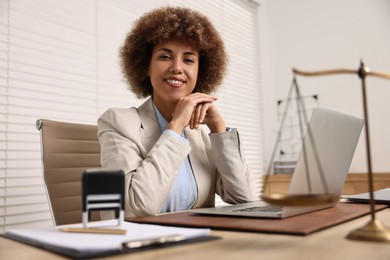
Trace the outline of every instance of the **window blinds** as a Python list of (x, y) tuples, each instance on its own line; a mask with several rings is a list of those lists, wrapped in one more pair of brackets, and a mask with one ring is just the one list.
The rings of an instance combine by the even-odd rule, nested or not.
[(246, 155), (256, 180), (256, 189), (259, 194), (262, 170), (261, 93), (259, 83), (258, 44), (256, 40), (258, 24), (256, 6), (249, 1), (224, 1), (220, 0), (194, 1), (163, 1), (87, 0), (83, 1), (71, 0), (66, 1), (54, 0), (5, 0), (0, 3), (0, 233), (9, 228), (28, 226), (51, 226), (52, 222), (43, 182), (42, 174), (39, 131), (35, 129), (35, 121), (40, 118), (95, 124), (98, 116), (110, 107), (123, 107), (138, 106), (144, 100), (138, 100), (127, 89), (122, 77), (118, 61), (118, 50), (134, 20), (148, 10), (166, 4), (186, 6), (196, 9), (208, 15), (224, 39), (229, 57), (229, 71), (223, 86), (217, 93), (219, 97), (218, 105), (229, 126), (240, 128)]

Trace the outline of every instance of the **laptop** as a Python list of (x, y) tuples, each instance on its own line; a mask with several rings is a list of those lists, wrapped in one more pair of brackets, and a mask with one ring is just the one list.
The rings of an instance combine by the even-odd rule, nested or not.
[[(307, 153), (307, 163), (309, 171), (310, 186), (308, 183), (305, 168), (305, 160), (302, 149), (299, 154), (297, 163), (288, 190), (288, 194), (325, 194), (327, 189), (331, 195), (341, 195), (344, 184), (364, 123), (363, 119), (358, 118), (345, 114), (333, 111), (325, 108), (318, 107), (313, 110), (308, 127), (311, 130), (312, 138), (306, 133), (303, 144), (305, 145)], [(221, 215), (251, 217), (266, 218), (285, 218), (318, 210), (335, 206), (338, 201), (312, 206), (286, 206), (282, 207), (278, 206), (270, 205), (263, 201), (254, 202), (210, 208), (201, 208), (189, 210), (193, 213), (212, 215)], [(316, 150), (323, 172), (326, 189), (324, 186), (315, 156), (315, 150)], [(314, 151), (312, 143), (316, 148)]]

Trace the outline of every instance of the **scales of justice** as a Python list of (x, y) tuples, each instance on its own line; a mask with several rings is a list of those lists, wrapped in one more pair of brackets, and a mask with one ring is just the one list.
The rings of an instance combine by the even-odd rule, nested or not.
[[(293, 82), (289, 91), (287, 101), (281, 120), (274, 148), (271, 155), (270, 163), (264, 178), (264, 182), (263, 191), (266, 191), (266, 187), (269, 181), (269, 178), (272, 173), (272, 168), (278, 146), (281, 138), (282, 128), (285, 122), (288, 108), (291, 102), (295, 100), (298, 111), (298, 115), (300, 135), (303, 141), (303, 126), (308, 124), (305, 106), (297, 83), (296, 76), (321, 76), (341, 74), (352, 74), (356, 75), (360, 78), (361, 82), (363, 102), (363, 109), (365, 124), (366, 151), (368, 175), (368, 183), (370, 212), (371, 220), (362, 227), (352, 231), (347, 235), (347, 239), (365, 241), (386, 242), (390, 242), (390, 230), (377, 219), (375, 215), (375, 204), (373, 182), (373, 175), (371, 163), (371, 156), (367, 98), (365, 80), (367, 76), (372, 76), (390, 80), (390, 74), (372, 71), (361, 61), (360, 66), (357, 70), (349, 69), (337, 69), (317, 71), (304, 71), (293, 68), (294, 77)], [(315, 144), (309, 127), (306, 132), (312, 143), (319, 172), (325, 192), (322, 194), (296, 194), (292, 195), (278, 194), (263, 192), (262, 199), (271, 204), (283, 206), (308, 206), (325, 204), (340, 200), (339, 196), (334, 194), (330, 194), (327, 189), (324, 174), (321, 168), (320, 159), (316, 154)], [(309, 175), (307, 167), (306, 170), (306, 180), (309, 184)], [(306, 157), (305, 146), (302, 146), (304, 157)], [(296, 96), (292, 98), (294, 91)]]

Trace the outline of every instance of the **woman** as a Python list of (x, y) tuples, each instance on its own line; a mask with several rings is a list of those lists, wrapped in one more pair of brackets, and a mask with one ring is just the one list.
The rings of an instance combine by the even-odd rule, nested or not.
[[(129, 85), (130, 90), (140, 98), (150, 97), (139, 108), (121, 109), (109, 109), (98, 119), (98, 134), (101, 147), (101, 163), (104, 168), (121, 169), (125, 172), (126, 217), (152, 215), (164, 212), (180, 211), (200, 207), (214, 207), (216, 193), (227, 203), (240, 203), (254, 200), (251, 177), (242, 152), (238, 132), (234, 129), (227, 129), (223, 118), (215, 104), (217, 98), (210, 94), (222, 81), (226, 66), (226, 56), (223, 43), (215, 29), (206, 17), (197, 12), (184, 8), (164, 7), (147, 13), (137, 20), (133, 28), (126, 38), (120, 52), (123, 74)], [(103, 212), (102, 219), (112, 218), (111, 213)]]

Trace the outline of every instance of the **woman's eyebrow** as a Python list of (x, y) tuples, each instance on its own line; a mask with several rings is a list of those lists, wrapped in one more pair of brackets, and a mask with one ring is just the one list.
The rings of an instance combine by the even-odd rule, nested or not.
[(196, 54), (194, 52), (188, 51), (183, 53), (185, 54), (183, 55), (194, 55), (195, 57)]
[[(162, 48), (160, 49), (159, 50), (159, 51), (163, 51), (171, 53), (173, 53), (173, 51), (171, 49), (167, 48)], [(195, 53), (191, 51), (187, 51), (182, 54), (186, 55), (195, 55)]]
[(161, 51), (165, 51), (171, 53), (172, 53), (174, 52), (170, 49), (166, 48), (162, 48), (158, 50)]

